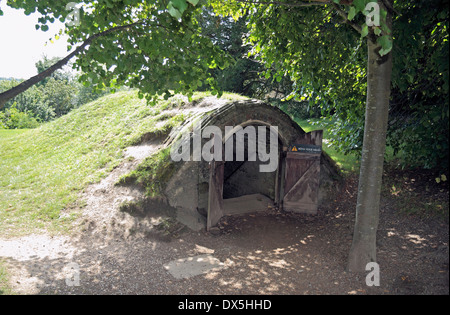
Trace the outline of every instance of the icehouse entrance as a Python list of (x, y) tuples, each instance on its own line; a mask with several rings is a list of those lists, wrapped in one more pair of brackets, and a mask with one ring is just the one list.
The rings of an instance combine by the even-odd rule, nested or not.
[[(227, 127), (231, 126), (244, 128), (250, 126), (266, 128), (266, 139), (257, 138), (257, 142), (265, 140), (267, 152), (271, 143), (270, 135), (273, 131), (272, 125), (277, 127), (276, 147), (277, 153), (276, 170), (272, 172), (260, 172), (259, 166), (268, 162), (258, 160), (259, 154), (254, 161), (249, 156), (248, 136), (244, 133), (245, 159), (240, 161), (221, 160), (180, 162), (182, 164), (167, 186), (166, 195), (171, 206), (177, 208), (177, 216), (184, 221), (202, 221), (208, 229), (216, 225), (224, 215), (265, 210), (276, 205), (285, 211), (315, 214), (318, 207), (322, 149), (322, 130), (305, 133), (288, 115), (277, 108), (260, 101), (248, 100), (224, 104), (202, 114), (200, 127), (217, 126), (224, 136), (222, 142), (224, 153), (226, 142), (232, 140), (236, 143), (236, 133), (225, 132)], [(202, 139), (202, 145), (207, 142), (211, 139)]]
[[(232, 141), (233, 155), (232, 161), (224, 161), (223, 190), (224, 214), (238, 214), (242, 212), (249, 212), (265, 210), (269, 207), (273, 207), (278, 198), (279, 168), (280, 155), (282, 151), (282, 146), (276, 133), (276, 154), (275, 152), (277, 168), (274, 172), (260, 172), (260, 166), (268, 163), (261, 160), (259, 154), (258, 150), (262, 147), (265, 152), (270, 152), (271, 139), (270, 134), (271, 130), (267, 125), (253, 125), (241, 126), (241, 136), (237, 136), (235, 132), (226, 139), (224, 139), (226, 144)], [(249, 133), (257, 130), (261, 130), (261, 127), (265, 129), (264, 135), (257, 133), (254, 134), (256, 141), (249, 141)], [(237, 146), (242, 144), (244, 160), (238, 158)], [(260, 138), (265, 135), (264, 140)], [(254, 128), (246, 128), (249, 126)]]

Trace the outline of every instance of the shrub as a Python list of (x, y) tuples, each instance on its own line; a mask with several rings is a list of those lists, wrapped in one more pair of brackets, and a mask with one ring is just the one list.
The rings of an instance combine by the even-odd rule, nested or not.
[(0, 112), (0, 128), (11, 129), (18, 129), (35, 128), (39, 126), (38, 120), (32, 116), (29, 112), (22, 112), (17, 109), (15, 103), (4, 112)]

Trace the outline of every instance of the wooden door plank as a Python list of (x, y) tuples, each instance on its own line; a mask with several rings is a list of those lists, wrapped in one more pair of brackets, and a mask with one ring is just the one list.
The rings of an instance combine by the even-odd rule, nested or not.
[(224, 162), (220, 162), (212, 161), (210, 165), (211, 166), (210, 175), (209, 194), (208, 205), (207, 226), (207, 230), (216, 225), (223, 216), (223, 195), (224, 173)]
[(316, 161), (310, 166), (299, 180), (293, 186), (286, 194), (283, 202), (284, 210), (301, 213), (317, 213), (318, 197), (319, 188), (320, 166), (320, 161)]
[(285, 185), (285, 189), (284, 191), (286, 195), (310, 167), (314, 162), (315, 161), (301, 160), (286, 158), (286, 168), (285, 175), (286, 173)]

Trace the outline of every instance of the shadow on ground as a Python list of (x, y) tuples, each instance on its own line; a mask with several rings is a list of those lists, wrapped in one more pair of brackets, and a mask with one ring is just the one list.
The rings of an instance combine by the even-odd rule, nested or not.
[[(378, 256), (381, 272), (381, 287), (368, 287), (365, 282), (365, 274), (349, 274), (345, 272), (346, 258), (350, 248), (354, 217), (352, 210), (353, 197), (348, 195), (346, 200), (335, 200), (332, 206), (322, 207), (317, 216), (289, 214), (275, 211), (222, 218), (218, 235), (213, 235), (206, 232), (192, 232), (186, 229), (181, 232), (162, 239), (150, 234), (133, 238), (103, 240), (100, 231), (89, 231), (77, 238), (62, 242), (47, 254), (33, 255), (5, 258), (13, 276), (11, 282), (15, 292), (25, 294), (448, 294), (448, 223), (433, 219), (423, 220), (399, 215), (385, 202), (381, 210), (381, 219), (378, 238)], [(184, 279), (175, 279), (163, 266), (174, 260), (203, 254), (208, 254), (219, 260), (226, 267)]]

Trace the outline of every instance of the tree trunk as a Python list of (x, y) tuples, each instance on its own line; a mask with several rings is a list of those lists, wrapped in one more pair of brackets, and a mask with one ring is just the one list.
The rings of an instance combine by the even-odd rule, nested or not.
[[(381, 48), (375, 41), (373, 37), (368, 36), (368, 64), (367, 93), (364, 135), (356, 211), (356, 220), (354, 230), (353, 241), (350, 252), (348, 266), (348, 271), (355, 272), (363, 272), (369, 262), (376, 262), (376, 237), (379, 220), (379, 213), (383, 168), (386, 140), (389, 106), (392, 65), (392, 52), (382, 58), (378, 53)], [(387, 24), (391, 27), (391, 18), (387, 18)]]

